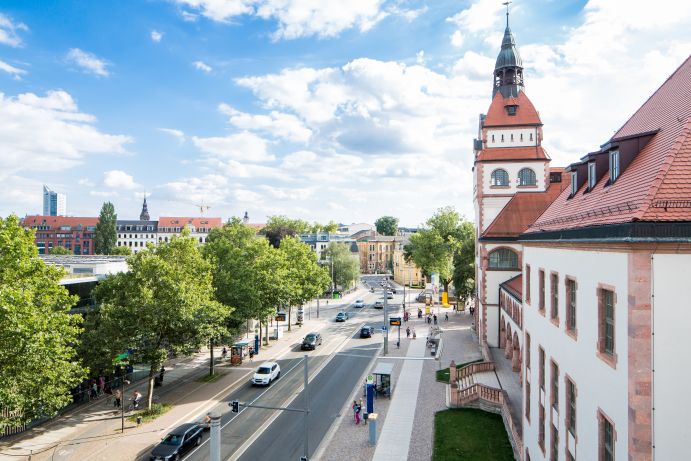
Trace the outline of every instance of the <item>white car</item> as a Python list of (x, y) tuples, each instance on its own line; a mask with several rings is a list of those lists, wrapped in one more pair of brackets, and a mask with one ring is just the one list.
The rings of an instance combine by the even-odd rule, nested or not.
[(360, 299), (359, 299), (355, 301), (354, 306), (356, 308), (363, 308), (365, 307), (365, 303), (364, 300)]
[(280, 378), (280, 366), (275, 362), (266, 362), (258, 367), (255, 372), (250, 382), (254, 385), (261, 385), (268, 386), (272, 381)]

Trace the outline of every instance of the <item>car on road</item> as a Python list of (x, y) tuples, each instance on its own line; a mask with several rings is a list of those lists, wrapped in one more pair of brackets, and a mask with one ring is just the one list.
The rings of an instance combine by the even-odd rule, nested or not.
[(202, 429), (197, 423), (187, 423), (179, 426), (168, 434), (152, 451), (150, 457), (150, 461), (161, 461), (180, 460), (182, 456), (196, 446), (200, 445), (202, 441)]
[(359, 299), (355, 301), (354, 306), (356, 308), (363, 308), (365, 307), (365, 303), (364, 300), (360, 299)]
[(382, 309), (384, 308), (384, 304), (383, 301), (376, 301), (373, 305), (374, 308), (377, 309)]
[(344, 322), (348, 319), (348, 315), (347, 312), (339, 312), (336, 316), (335, 321), (338, 322)]
[(360, 338), (369, 338), (373, 335), (374, 328), (370, 326), (363, 326), (360, 331)]
[(275, 362), (267, 362), (257, 367), (251, 381), (251, 385), (263, 385), (267, 386), (273, 381), (279, 378), (281, 373), (280, 366)]
[(313, 332), (306, 335), (302, 342), (301, 346), (301, 350), (315, 350), (317, 346), (322, 344), (322, 337), (319, 333)]
[(395, 287), (391, 286), (389, 286), (389, 290), (393, 292), (395, 295), (397, 292), (397, 291)]
[(391, 291), (387, 291), (386, 295), (387, 299), (393, 299), (393, 297), (394, 297), (392, 292)]

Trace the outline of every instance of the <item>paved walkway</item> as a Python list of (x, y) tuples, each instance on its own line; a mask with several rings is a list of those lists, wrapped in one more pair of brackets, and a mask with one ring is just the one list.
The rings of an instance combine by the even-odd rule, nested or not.
[(509, 402), (509, 406), (514, 423), (520, 435), (522, 432), (522, 401), (523, 395), (518, 373), (513, 371), (512, 364), (510, 359), (505, 358), (503, 349), (495, 348), (490, 348), (490, 353), (495, 364), (495, 372), (499, 382), (499, 386), (495, 386), (505, 390), (508, 396)]
[[(423, 365), (423, 360), (406, 360), (403, 365), (397, 386), (394, 390), (390, 409), (387, 416), (372, 461), (398, 461), (408, 459), (408, 452), (411, 435), (413, 431), (416, 407), (410, 403), (417, 399)], [(424, 357), (427, 350), (425, 338), (420, 338), (410, 342), (406, 356), (410, 358), (419, 358)]]

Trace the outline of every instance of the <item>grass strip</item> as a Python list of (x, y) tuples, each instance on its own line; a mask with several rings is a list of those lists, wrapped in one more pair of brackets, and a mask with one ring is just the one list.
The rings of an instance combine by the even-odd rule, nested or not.
[(501, 415), (470, 408), (452, 409), (435, 413), (434, 442), (432, 461), (514, 461), (513, 449), (510, 444)]

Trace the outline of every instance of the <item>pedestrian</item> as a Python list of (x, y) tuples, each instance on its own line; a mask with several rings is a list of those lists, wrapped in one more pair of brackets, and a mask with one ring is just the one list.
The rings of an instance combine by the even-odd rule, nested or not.
[(120, 408), (121, 404), (121, 399), (122, 395), (120, 390), (118, 389), (116, 389), (113, 394), (114, 396), (114, 407), (116, 408)]
[(222, 350), (222, 360), (225, 360), (227, 357), (227, 348), (224, 346)]
[(433, 316), (434, 325), (437, 325), (437, 320), (438, 322), (437, 316), (435, 313)]
[(92, 379), (91, 382), (90, 393), (91, 391), (91, 399), (94, 400), (98, 399), (98, 387), (96, 381), (97, 380)]
[(354, 413), (355, 424), (359, 426), (360, 420), (360, 414), (361, 408), (357, 401), (355, 400), (354, 400), (352, 408)]
[(448, 321), (449, 320), (448, 313), (449, 312), (445, 312), (445, 321)]
[(421, 319), (422, 317), (422, 310), (420, 309), (418, 309), (418, 318)]
[(412, 330), (413, 338), (414, 339), (416, 339), (416, 332), (414, 326)]
[(105, 390), (105, 377), (102, 375), (100, 375), (98, 379), (98, 390), (99, 396), (103, 395)]
[(411, 333), (410, 327), (407, 327), (406, 330), (406, 337), (408, 338), (410, 337), (410, 333)]

